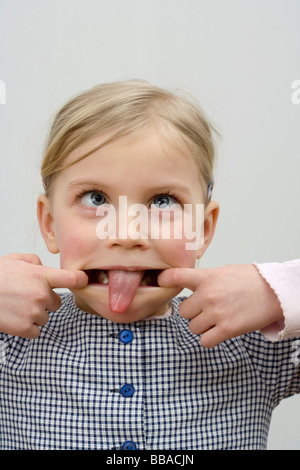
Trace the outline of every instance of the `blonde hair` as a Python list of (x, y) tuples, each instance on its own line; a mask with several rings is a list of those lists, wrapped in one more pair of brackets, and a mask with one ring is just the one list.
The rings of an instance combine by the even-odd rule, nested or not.
[(51, 184), (56, 174), (66, 167), (65, 160), (70, 153), (84, 143), (97, 136), (109, 133), (110, 137), (100, 145), (79, 158), (78, 161), (86, 157), (96, 150), (121, 137), (132, 133), (154, 123), (165, 135), (181, 137), (198, 163), (203, 181), (208, 187), (213, 178), (214, 155), (213, 128), (198, 105), (180, 94), (167, 91), (141, 80), (132, 80), (98, 85), (78, 95), (65, 104), (56, 116), (50, 131), (41, 168), (41, 173), (46, 194), (49, 193)]

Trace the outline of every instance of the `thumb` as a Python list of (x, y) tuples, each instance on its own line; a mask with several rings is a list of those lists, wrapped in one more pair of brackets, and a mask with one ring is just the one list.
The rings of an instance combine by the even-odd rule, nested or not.
[(44, 274), (46, 280), (51, 289), (57, 288), (61, 288), (76, 289), (85, 287), (88, 283), (88, 278), (87, 274), (83, 271), (70, 269), (59, 269), (47, 267), (46, 266)]
[(159, 274), (158, 278), (158, 282), (159, 286), (164, 287), (176, 287), (187, 288), (193, 291), (197, 289), (202, 278), (202, 274), (199, 269), (191, 268), (171, 268), (163, 271)]

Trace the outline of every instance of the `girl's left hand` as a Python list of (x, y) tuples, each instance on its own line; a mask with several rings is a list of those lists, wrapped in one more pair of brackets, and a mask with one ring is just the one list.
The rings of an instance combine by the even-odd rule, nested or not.
[(179, 305), (179, 313), (184, 318), (190, 320), (189, 326), (192, 333), (201, 335), (201, 344), (206, 347), (211, 348), (227, 339), (261, 329), (279, 320), (283, 320), (283, 313), (278, 299), (273, 290), (261, 276), (254, 265), (233, 265), (219, 268), (205, 269), (181, 268), (173, 268), (163, 271), (158, 278), (158, 282), (161, 287), (178, 287), (190, 289), (194, 292)]

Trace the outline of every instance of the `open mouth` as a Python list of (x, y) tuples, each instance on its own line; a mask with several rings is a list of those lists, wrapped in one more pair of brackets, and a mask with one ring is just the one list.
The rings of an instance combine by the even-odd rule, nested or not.
[[(108, 270), (92, 269), (85, 271), (88, 276), (89, 280), (88, 284), (92, 284), (109, 285), (109, 277)], [(158, 275), (163, 271), (158, 269), (150, 269), (144, 271), (144, 274), (140, 282), (139, 286), (159, 287), (157, 280)]]

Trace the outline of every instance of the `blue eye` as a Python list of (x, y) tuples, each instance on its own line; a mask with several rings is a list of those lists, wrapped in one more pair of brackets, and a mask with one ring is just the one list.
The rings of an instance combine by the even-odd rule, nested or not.
[(105, 204), (106, 200), (105, 196), (100, 192), (98, 191), (92, 191), (88, 192), (80, 198), (82, 204), (88, 207), (98, 207), (104, 204)]
[(154, 198), (152, 205), (160, 209), (167, 209), (171, 207), (172, 205), (177, 204), (177, 200), (173, 197), (166, 194), (164, 195), (165, 194), (157, 196)]

